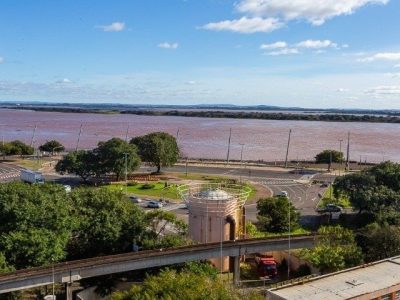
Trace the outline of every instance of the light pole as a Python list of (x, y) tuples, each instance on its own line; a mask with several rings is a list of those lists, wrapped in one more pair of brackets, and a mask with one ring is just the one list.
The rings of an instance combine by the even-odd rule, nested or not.
[(288, 239), (288, 260), (287, 265), (288, 263), (287, 270), (287, 278), (289, 281), (290, 275), (290, 269), (291, 251), (291, 205), (290, 198), (291, 197), (287, 196), (288, 204), (288, 226), (289, 230)]
[(243, 149), (245, 144), (244, 143), (240, 143), (241, 147), (240, 162), (240, 183), (242, 183), (242, 177), (243, 161)]
[(57, 299), (55, 297), (55, 277), (54, 264), (54, 260), (53, 258), (51, 259), (52, 263), (52, 300), (53, 300)]
[(340, 145), (339, 147), (340, 151), (339, 153), (340, 157), (340, 161), (339, 172), (339, 176), (341, 176), (340, 171), (341, 173), (342, 161), (342, 155), (343, 157), (342, 152), (342, 141), (344, 140), (340, 139), (339, 141)]

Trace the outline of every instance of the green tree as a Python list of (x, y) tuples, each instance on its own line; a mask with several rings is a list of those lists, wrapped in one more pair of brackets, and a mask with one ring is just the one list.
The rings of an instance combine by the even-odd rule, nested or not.
[(52, 140), (48, 141), (42, 145), (39, 146), (39, 150), (42, 151), (51, 152), (53, 155), (55, 151), (56, 152), (64, 151), (65, 149), (65, 147), (59, 142), (55, 140)]
[(380, 260), (391, 257), (396, 256), (400, 254), (400, 231), (399, 227), (386, 225), (381, 226), (376, 223), (369, 225), (362, 230), (357, 234), (356, 239), (358, 244), (362, 249), (365, 256), (366, 262), (370, 262)]
[[(128, 175), (140, 166), (140, 159), (137, 153), (137, 149), (135, 145), (130, 144), (119, 138), (113, 138), (105, 142), (100, 142), (97, 147), (94, 151), (98, 159), (100, 172), (103, 174), (110, 173), (114, 173), (117, 177), (117, 181), (124, 176), (125, 172), (125, 168), (127, 167)], [(127, 159), (125, 162), (125, 154)]]
[(35, 152), (34, 151), (33, 147), (27, 145), (21, 141), (17, 140), (15, 140), (8, 143), (5, 143), (3, 147), (2, 145), (2, 150), (3, 154), (8, 155), (31, 155)]
[(68, 245), (68, 253), (70, 259), (79, 259), (79, 258), (118, 253), (131, 250), (133, 241), (141, 239), (145, 229), (145, 212), (132, 203), (120, 192), (111, 191), (104, 188), (97, 189), (93, 188), (80, 188), (74, 190), (70, 193), (71, 201), (77, 221), (77, 226)]
[(362, 173), (355, 173), (336, 178), (333, 185), (335, 197), (338, 199), (343, 196), (347, 196), (352, 204), (353, 208), (358, 209), (360, 214), (364, 210), (368, 210), (368, 206), (367, 197), (371, 190), (376, 184), (375, 178), (369, 174), (361, 172)]
[[(334, 163), (338, 163), (343, 162), (344, 157), (343, 152), (341, 152), (334, 150), (324, 150), (315, 156), (316, 162), (317, 163), (325, 163), (330, 164), (330, 162)], [(331, 159), (332, 157), (332, 161)]]
[(46, 184), (42, 185), (30, 185), (22, 183), (9, 183), (0, 185), (0, 251), (5, 257), (9, 265), (18, 269), (23, 268), (37, 266), (48, 263), (53, 259), (56, 261), (62, 259), (66, 256), (65, 248), (70, 237), (74, 223), (74, 219), (70, 216), (72, 208), (68, 200), (66, 201), (67, 195), (64, 189), (61, 185)]
[(167, 133), (163, 132), (155, 132), (142, 136), (133, 138), (130, 142), (138, 147), (140, 156), (142, 160), (147, 162), (157, 167), (157, 172), (159, 173), (162, 167), (166, 167), (173, 166), (177, 161), (179, 157), (180, 153), (175, 137)]
[(96, 174), (98, 167), (98, 159), (92, 151), (79, 150), (79, 151), (70, 152), (57, 163), (55, 169), (58, 172), (62, 174), (66, 173), (78, 175), (80, 177), (86, 182), (90, 177)]
[[(162, 300), (179, 299), (185, 299), (198, 300), (202, 299), (213, 300), (236, 300), (243, 299), (243, 296), (231, 286), (222, 281), (206, 275), (187, 271), (179, 272), (172, 270), (164, 270), (159, 275), (147, 277), (142, 285), (133, 285), (130, 290), (123, 292), (117, 292), (111, 295), (110, 300), (139, 300), (158, 299)], [(264, 299), (262, 296), (254, 293), (250, 293), (245, 296), (248, 300)]]
[(400, 165), (390, 162), (385, 162), (357, 173), (351, 174), (335, 179), (334, 185), (334, 192), (336, 197), (344, 196), (348, 197), (354, 208), (359, 210), (359, 213), (365, 211), (372, 214), (380, 224), (388, 223), (393, 225), (400, 224)]
[(1, 273), (10, 272), (14, 270), (11, 266), (8, 265), (8, 264), (6, 260), (6, 259), (5, 255), (1, 252), (0, 253), (0, 275)]
[[(189, 243), (186, 237), (187, 233), (187, 224), (181, 220), (179, 220), (175, 214), (157, 209), (146, 213), (145, 222), (148, 229), (143, 239), (142, 244), (144, 249), (164, 248), (180, 246)], [(176, 233), (171, 233), (167, 234), (166, 231), (167, 227), (170, 232), (172, 230)]]
[(302, 257), (307, 260), (315, 266), (319, 268), (322, 273), (332, 272), (359, 265), (363, 262), (363, 257), (361, 249), (356, 244), (354, 235), (352, 231), (338, 226), (329, 226), (325, 227), (321, 227), (318, 231), (316, 246), (312, 249), (303, 249), (301, 253)]
[(257, 218), (259, 222), (261, 229), (265, 231), (279, 233), (288, 232), (289, 228), (289, 208), (290, 210), (290, 223), (291, 231), (299, 227), (299, 212), (295, 208), (288, 198), (284, 197), (272, 197), (268, 198), (258, 199), (257, 206), (258, 213)]

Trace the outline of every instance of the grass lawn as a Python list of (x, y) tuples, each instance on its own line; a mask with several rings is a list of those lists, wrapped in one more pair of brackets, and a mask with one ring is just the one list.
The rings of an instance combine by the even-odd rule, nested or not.
[(47, 162), (51, 161), (54, 159), (50, 159), (42, 158), (38, 160), (34, 159), (25, 159), (19, 158), (21, 159), (16, 159), (9, 162), (15, 165), (21, 166), (21, 167), (36, 171), (43, 167), (43, 164)]
[[(318, 207), (321, 208), (325, 206), (327, 204), (335, 204), (340, 206), (344, 208), (351, 208), (351, 204), (348, 198), (346, 197), (342, 197), (339, 199), (335, 198), (332, 185), (331, 184), (325, 192), (322, 199), (321, 200), (318, 204)], [(332, 199), (331, 196), (331, 192), (332, 194)]]
[[(153, 186), (150, 188), (145, 188), (147, 183), (139, 183), (133, 186), (128, 186), (127, 189), (128, 194), (131, 194), (141, 196), (146, 196), (154, 198), (165, 198), (174, 200), (178, 200), (180, 199), (179, 195), (177, 191), (177, 186), (172, 184), (165, 188), (165, 182), (153, 182), (147, 184)], [(125, 191), (125, 184), (111, 184), (106, 187), (112, 190), (121, 190)]]

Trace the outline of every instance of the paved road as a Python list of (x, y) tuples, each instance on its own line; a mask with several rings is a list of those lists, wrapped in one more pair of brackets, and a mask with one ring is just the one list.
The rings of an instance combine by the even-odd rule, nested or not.
[(16, 166), (4, 163), (0, 163), (0, 182), (8, 182), (13, 181), (19, 179), (20, 176), (20, 172), (21, 168)]
[[(315, 208), (319, 200), (324, 193), (326, 188), (320, 186), (320, 184), (311, 184), (313, 179), (329, 182), (334, 181), (334, 176), (318, 173), (305, 175), (299, 174), (293, 174), (287, 171), (278, 171), (267, 169), (248, 169), (220, 167), (189, 166), (188, 172), (193, 173), (200, 173), (218, 175), (225, 175), (230, 176), (264, 186), (269, 189), (274, 194), (283, 191), (287, 192), (291, 201), (301, 214), (305, 223), (309, 223), (317, 214)], [(249, 203), (245, 205), (247, 218), (248, 220), (255, 221), (257, 212), (255, 203)], [(185, 166), (175, 166), (164, 171), (173, 172), (185, 172)], [(188, 212), (182, 209), (175, 211), (179, 214), (185, 214)]]

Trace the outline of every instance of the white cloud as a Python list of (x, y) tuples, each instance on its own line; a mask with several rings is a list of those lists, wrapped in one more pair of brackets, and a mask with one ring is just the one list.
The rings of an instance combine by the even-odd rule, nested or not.
[(188, 85), (195, 85), (196, 83), (196, 81), (192, 80), (188, 80), (190, 81), (186, 81), (185, 84)]
[(2, 57), (0, 57), (0, 64), (4, 62), (4, 58)]
[(159, 49), (160, 48), (167, 49), (172, 49), (174, 50), (178, 48), (179, 46), (179, 44), (177, 43), (172, 43), (165, 42), (158, 44)]
[(341, 93), (347, 92), (350, 90), (346, 88), (338, 88), (336, 91), (336, 92)]
[(379, 86), (366, 90), (365, 93), (368, 94), (376, 96), (387, 96), (400, 95), (400, 86), (396, 85), (391, 85), (393, 86)]
[(288, 46), (286, 42), (282, 41), (279, 41), (274, 43), (268, 44), (262, 44), (260, 47), (260, 49), (264, 50), (275, 49), (286, 48)]
[(229, 31), (239, 33), (244, 33), (269, 32), (273, 31), (282, 27), (284, 24), (275, 18), (267, 18), (253, 17), (255, 18), (241, 17), (243, 18), (232, 20), (227, 20), (219, 22), (209, 23), (200, 28), (209, 30), (218, 31)]
[(400, 68), (400, 64), (396, 64), (395, 66), (394, 64), (394, 68)]
[(101, 25), (96, 27), (99, 28), (106, 32), (119, 32), (124, 30), (125, 28), (125, 23), (123, 22), (114, 22), (108, 25)]
[(69, 79), (67, 78), (63, 78), (65, 79), (57, 80), (56, 83), (63, 84), (71, 83), (73, 82)]
[(382, 53), (377, 53), (371, 56), (364, 58), (359, 59), (360, 62), (364, 62), (383, 61), (400, 61), (400, 52), (386, 52)]
[(280, 50), (269, 52), (267, 52), (266, 55), (275, 56), (285, 55), (289, 55), (298, 54), (299, 53), (298, 49), (294, 48), (285, 48)]
[(304, 40), (306, 41), (299, 42), (296, 46), (296, 47), (310, 49), (314, 49), (333, 48), (337, 48), (337, 44), (329, 40)]
[(372, 4), (387, 4), (390, 0), (242, 0), (236, 4), (236, 9), (240, 12), (254, 16), (265, 17), (278, 17), (287, 20), (304, 19), (316, 26), (321, 25), (327, 20), (340, 15), (349, 15), (364, 6)]

